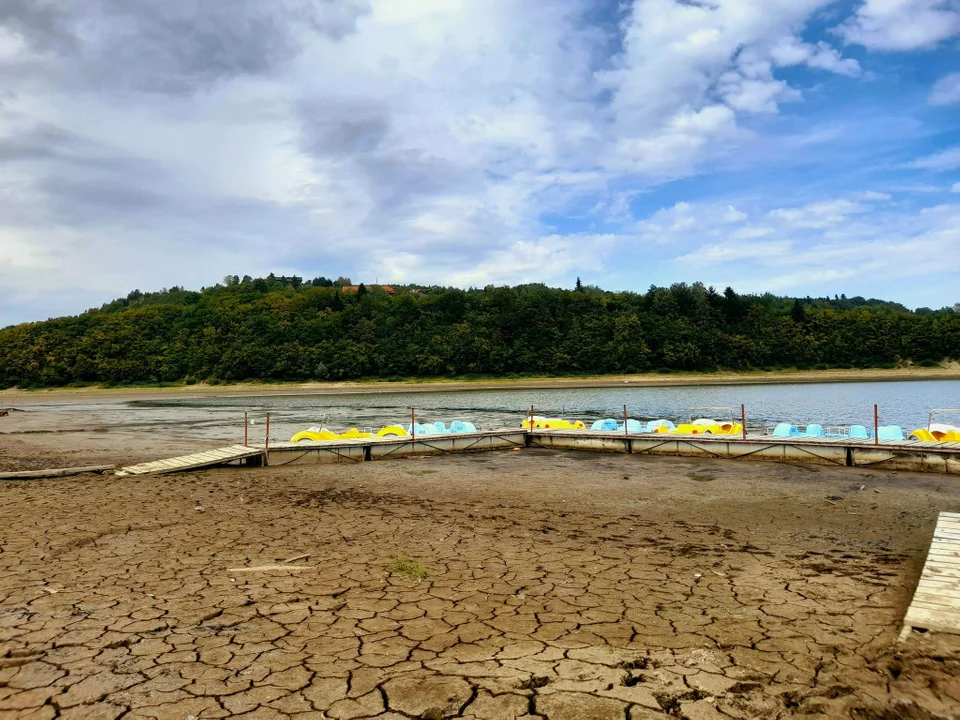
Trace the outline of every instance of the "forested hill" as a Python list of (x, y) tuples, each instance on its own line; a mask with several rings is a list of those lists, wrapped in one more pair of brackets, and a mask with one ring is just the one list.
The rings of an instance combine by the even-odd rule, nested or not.
[(911, 311), (897, 304), (860, 298), (802, 299), (717, 292), (699, 284), (652, 288), (646, 294), (606, 292), (592, 287), (565, 290), (536, 285), (465, 290), (435, 287), (353, 288), (346, 279), (302, 282), (300, 278), (239, 279), (233, 275), (222, 284), (196, 292), (178, 288), (146, 294), (134, 291), (128, 297), (76, 316), (0, 329), (0, 387), (28, 387), (90, 382), (116, 383), (186, 381), (290, 380), (485, 375), (593, 373), (760, 368), (877, 367), (908, 361), (927, 365), (960, 356), (960, 308)]

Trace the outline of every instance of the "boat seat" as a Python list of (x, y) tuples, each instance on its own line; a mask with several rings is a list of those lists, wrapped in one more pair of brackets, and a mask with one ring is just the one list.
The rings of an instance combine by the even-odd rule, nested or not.
[(889, 426), (880, 426), (878, 429), (878, 440), (905, 441), (905, 437), (901, 427), (897, 425), (893, 425)]
[(804, 435), (806, 437), (824, 437), (824, 430), (821, 424), (811, 424), (807, 426)]
[(785, 437), (796, 436), (798, 433), (796, 426), (789, 423), (779, 423), (773, 431), (773, 437)]

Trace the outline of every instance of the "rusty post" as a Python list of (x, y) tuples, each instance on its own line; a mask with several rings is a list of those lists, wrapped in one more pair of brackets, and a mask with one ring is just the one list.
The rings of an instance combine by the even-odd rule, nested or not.
[(531, 405), (530, 412), (528, 432), (532, 433), (534, 426), (534, 405)]
[(244, 418), (244, 446), (248, 448), (248, 415), (245, 411)]
[(265, 450), (269, 450), (270, 421), (270, 413), (267, 413), (266, 418), (266, 427), (265, 446)]
[(415, 442), (415, 409), (411, 407), (411, 437)]
[(875, 445), (879, 445), (879, 423), (878, 406), (876, 403), (874, 406), (874, 435)]
[(625, 404), (623, 407), (624, 422), (625, 436), (629, 436), (628, 428), (628, 424), (627, 407)]
[(744, 440), (748, 439), (747, 438), (746, 419), (745, 414), (745, 406), (743, 403), (741, 406), (741, 416), (742, 438)]

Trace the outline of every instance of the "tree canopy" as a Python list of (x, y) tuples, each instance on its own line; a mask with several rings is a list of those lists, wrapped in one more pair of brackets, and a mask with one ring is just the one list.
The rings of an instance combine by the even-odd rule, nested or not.
[(858, 297), (800, 298), (737, 294), (731, 287), (720, 293), (699, 283), (650, 288), (647, 293), (609, 292), (579, 282), (573, 291), (538, 284), (465, 290), (441, 287), (361, 285), (352, 292), (349, 279), (282, 277), (253, 278), (227, 275), (223, 283), (197, 292), (175, 287), (147, 294), (136, 289), (127, 296), (79, 315), (0, 329), (0, 387), (58, 386), (74, 383), (109, 383), (382, 378), (533, 374), (593, 374), (656, 371), (772, 368), (881, 367), (907, 361), (930, 365), (960, 355), (960, 313), (956, 308), (910, 310), (896, 303)]

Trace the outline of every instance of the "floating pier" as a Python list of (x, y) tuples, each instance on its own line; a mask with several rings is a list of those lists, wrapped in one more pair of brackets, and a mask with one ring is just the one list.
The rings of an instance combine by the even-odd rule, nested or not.
[(410, 455), (441, 454), (522, 448), (529, 446), (528, 431), (519, 428), (458, 434), (443, 434), (400, 437), (338, 440), (322, 442), (271, 443), (267, 455), (267, 465), (274, 466), (297, 464), (317, 464), (370, 461)]
[(436, 454), (530, 447), (539, 447), (623, 453), (712, 458), (745, 459), (860, 467), (872, 467), (895, 470), (960, 474), (960, 443), (877, 441), (871, 439), (774, 437), (770, 436), (705, 436), (574, 431), (530, 430), (521, 428), (486, 431), (457, 435), (450, 434), (395, 438), (339, 440), (313, 443), (271, 443), (265, 462), (271, 466), (291, 464), (316, 464), (369, 461), (415, 454)]
[(941, 512), (939, 516), (925, 564), (911, 604), (907, 611), (900, 639), (904, 640), (914, 628), (960, 634), (960, 513)]

